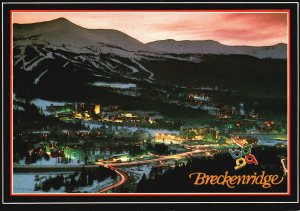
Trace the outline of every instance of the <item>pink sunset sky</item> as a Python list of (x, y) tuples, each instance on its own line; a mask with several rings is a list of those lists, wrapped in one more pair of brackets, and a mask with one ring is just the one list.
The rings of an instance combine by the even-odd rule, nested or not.
[(83, 27), (91, 29), (117, 29), (145, 43), (157, 40), (171, 39), (180, 40), (215, 40), (227, 45), (240, 45), (263, 46), (273, 45), (279, 43), (287, 43), (287, 36), (288, 32), (287, 25), (287, 20), (288, 14), (285, 12), (263, 12), (257, 13), (241, 12), (235, 13), (231, 12), (227, 13), (215, 12), (13, 12), (13, 23), (31, 23), (52, 20), (61, 17), (66, 18), (72, 22)]

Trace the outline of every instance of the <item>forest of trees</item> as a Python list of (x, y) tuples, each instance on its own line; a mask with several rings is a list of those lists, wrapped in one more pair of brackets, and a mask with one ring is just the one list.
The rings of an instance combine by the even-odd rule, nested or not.
[[(206, 157), (198, 158), (192, 158), (184, 165), (177, 165), (173, 168), (170, 168), (162, 174), (156, 174), (148, 179), (142, 178), (138, 184), (137, 188), (137, 192), (229, 192), (234, 191), (226, 186), (212, 185), (204, 185), (198, 186), (193, 184), (194, 180), (189, 179), (189, 173), (200, 172), (204, 172), (211, 175), (220, 175), (227, 171), (229, 175), (252, 175), (254, 171), (258, 174), (264, 170), (267, 174), (279, 175), (280, 178), (283, 174), (282, 166), (280, 162), (281, 156), (286, 156), (286, 148), (266, 147), (258, 147), (252, 149), (252, 152), (258, 161), (258, 165), (248, 164), (243, 168), (238, 171), (234, 171), (235, 162), (229, 153), (221, 154), (217, 154), (211, 158)], [(287, 189), (287, 181), (286, 177), (280, 185), (273, 186), (267, 189), (263, 189), (261, 186), (249, 185), (239, 185), (233, 190), (236, 192), (285, 192)]]
[(62, 174), (61, 175), (51, 176), (51, 175), (45, 178), (38, 175), (37, 174), (35, 180), (36, 182), (34, 188), (35, 191), (41, 190), (45, 192), (51, 191), (49, 190), (51, 189), (58, 190), (63, 187), (64, 187), (64, 191), (69, 193), (74, 192), (81, 192), (77, 189), (81, 187), (92, 186), (95, 179), (99, 182), (101, 182), (110, 177), (114, 180), (116, 180), (117, 176), (116, 172), (108, 168), (102, 167), (104, 166), (100, 166), (95, 170), (88, 170), (83, 166), (80, 172), (75, 172), (67, 176)]

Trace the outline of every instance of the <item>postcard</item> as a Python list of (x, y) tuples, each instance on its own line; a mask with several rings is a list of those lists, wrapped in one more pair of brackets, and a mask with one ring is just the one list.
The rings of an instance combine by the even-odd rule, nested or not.
[(154, 3), (150, 4), (136, 3), (115, 4), (94, 2), (36, 3), (4, 2), (2, 6), (3, 11), (3, 100), (5, 125), (2, 142), (4, 169), (3, 198), (6, 203), (43, 203), (51, 197), (51, 202), (70, 203), (142, 203), (218, 203), (228, 205), (235, 203), (261, 203), (299, 205), (299, 173), (297, 156), (299, 156), (297, 82), (298, 65), (297, 46), (297, 3), (254, 3), (250, 4), (208, 3)]

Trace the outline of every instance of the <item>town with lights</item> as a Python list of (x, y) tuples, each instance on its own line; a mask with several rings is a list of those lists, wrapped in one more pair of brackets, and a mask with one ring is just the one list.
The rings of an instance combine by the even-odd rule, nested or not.
[[(201, 124), (187, 124), (181, 120), (169, 118), (156, 111), (124, 110), (118, 105), (105, 105), (79, 102), (69, 103), (54, 102), (38, 99), (28, 102), (24, 99), (14, 98), (16, 113), (20, 110), (18, 106), (30, 111), (37, 122), (41, 121), (42, 125), (35, 124), (33, 128), (22, 128), (22, 124), (16, 124), (14, 128), (18, 133), (14, 132), (14, 170), (18, 176), (19, 172), (40, 172), (35, 174), (25, 174), (26, 177), (32, 177), (33, 182), (32, 189), (33, 193), (56, 192), (96, 192), (103, 193), (134, 192), (139, 191), (145, 181), (156, 179), (173, 169), (188, 165), (193, 159), (212, 159), (219, 154), (227, 154), (229, 149), (234, 149), (240, 146), (245, 146), (250, 144), (255, 147), (265, 147), (270, 146), (282, 152), (279, 156), (282, 160), (286, 159), (287, 135), (286, 121), (265, 119), (253, 111), (247, 112), (242, 103), (234, 107), (230, 107), (225, 105), (213, 108), (208, 111), (210, 119)], [(208, 95), (190, 95), (185, 96), (181, 93), (182, 99), (175, 101), (189, 107), (201, 105), (202, 106), (213, 105)], [(169, 104), (174, 103), (174, 99), (170, 99)]]
[[(13, 194), (68, 194), (79, 193), (83, 194), (157, 193), (266, 192), (270, 193), (287, 192), (289, 169), (288, 152), (290, 147), (288, 113), (287, 44), (280, 42), (272, 44), (265, 44), (248, 46), (246, 40), (231, 45), (212, 39), (186, 40), (190, 33), (183, 30), (181, 42), (170, 38), (178, 31), (167, 34), (165, 39), (150, 30), (138, 37), (131, 36), (131, 31), (119, 31), (114, 24), (109, 25), (110, 29), (89, 29), (76, 24), (62, 14), (56, 19), (41, 22), (37, 20), (26, 24), (22, 22), (24, 18), (34, 16), (34, 13), (24, 13), (22, 17), (14, 13), (12, 53), (12, 86), (10, 96), (12, 124), (10, 140), (12, 156), (11, 190)], [(210, 185), (214, 176), (207, 176), (206, 180), (200, 175), (228, 175), (262, 175), (249, 185), (249, 180), (238, 186), (226, 186), (224, 181), (217, 185)], [(170, 12), (167, 19), (166, 13), (162, 12), (156, 14), (171, 25), (176, 20), (185, 24), (184, 14)], [(265, 175), (275, 175), (283, 180), (277, 185), (268, 186), (257, 179), (262, 178), (271, 178)], [(145, 22), (147, 14), (142, 12), (134, 14), (146, 25), (155, 21), (152, 16)], [(196, 24), (205, 24), (208, 19), (220, 15), (226, 20), (239, 20), (240, 16), (232, 19), (223, 14), (215, 14)], [(99, 24), (108, 21), (109, 15), (119, 16), (117, 11), (94, 21)], [(154, 34), (158, 39), (143, 43), (139, 39)], [(220, 23), (216, 22), (210, 26), (203, 25), (201, 29), (208, 29)], [(196, 21), (205, 14), (195, 12), (198, 18), (190, 21)], [(85, 21), (83, 13), (73, 15)], [(224, 26), (235, 25), (239, 27), (245, 24), (224, 24)], [(153, 30), (159, 32), (156, 25), (152, 25)], [(141, 27), (127, 27), (134, 31)], [(136, 23), (136, 18), (128, 22)], [(256, 37), (252, 31), (250, 37)], [(240, 36), (240, 32), (233, 35)], [(282, 17), (284, 23), (288, 22)], [(253, 18), (258, 17), (253, 13)]]

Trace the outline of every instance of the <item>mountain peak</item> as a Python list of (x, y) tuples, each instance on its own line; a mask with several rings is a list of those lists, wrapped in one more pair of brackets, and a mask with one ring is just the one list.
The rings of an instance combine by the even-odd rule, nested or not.
[(49, 22), (57, 24), (60, 23), (71, 24), (69, 23), (73, 24), (75, 23), (73, 23), (69, 20), (63, 17), (59, 17), (61, 18), (54, 19), (46, 22), (50, 23)]
[(50, 24), (54, 26), (54, 27), (57, 26), (65, 25), (71, 27), (71, 26), (83, 28), (84, 27), (78, 26), (78, 25), (63, 17), (62, 17), (48, 21), (44, 22), (42, 22), (40, 23)]
[(69, 20), (63, 17), (59, 17), (61, 18), (54, 19), (53, 21), (66, 21), (71, 22)]
[(99, 43), (117, 47), (121, 48), (125, 50), (134, 51), (150, 51), (150, 49), (141, 42), (126, 34), (118, 30), (112, 29), (88, 29), (78, 25), (72, 22), (65, 18), (61, 17), (56, 19), (37, 23), (27, 24), (22, 24), (14, 25), (14, 36), (24, 37), (23, 38), (34, 37), (47, 42), (53, 45), (61, 46), (66, 45), (81, 47), (93, 46), (95, 47), (99, 46)]

